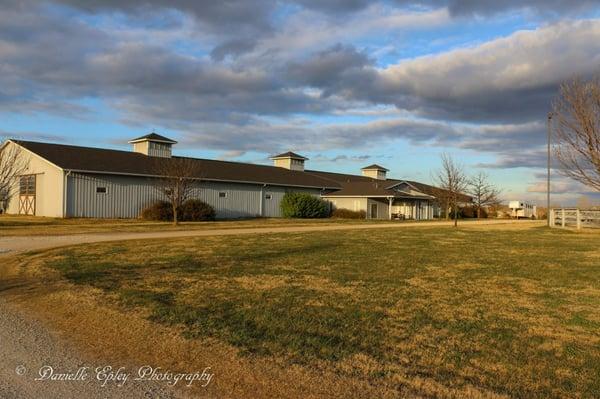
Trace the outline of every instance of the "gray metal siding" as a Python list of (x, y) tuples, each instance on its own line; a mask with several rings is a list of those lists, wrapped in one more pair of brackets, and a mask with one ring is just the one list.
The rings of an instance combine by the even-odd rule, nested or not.
[[(232, 218), (255, 217), (260, 216), (260, 186), (252, 185), (225, 183), (201, 182), (199, 186), (194, 188), (192, 195), (193, 198), (201, 199), (212, 206), (215, 210), (218, 218)], [(219, 197), (220, 192), (225, 193), (226, 197)]]
[[(67, 214), (71, 217), (112, 218), (137, 218), (143, 208), (158, 200), (163, 199), (162, 193), (158, 193), (150, 178), (109, 175), (102, 175), (74, 173), (69, 176), (67, 194)], [(315, 195), (320, 195), (319, 190), (288, 187), (264, 186), (253, 184), (210, 182), (201, 182), (193, 189), (192, 198), (201, 199), (214, 207), (218, 218), (240, 218), (261, 216), (261, 205), (263, 208), (262, 217), (281, 217), (280, 202), (286, 191), (305, 192)], [(96, 187), (106, 187), (106, 193), (96, 193)], [(225, 193), (225, 197), (221, 197), (219, 193)], [(271, 195), (271, 199), (267, 199), (267, 195)]]
[[(72, 217), (115, 218), (134, 218), (138, 217), (142, 209), (152, 203), (162, 198), (161, 194), (156, 190), (149, 179), (140, 177), (113, 176), (105, 175), (72, 174), (68, 176), (67, 199), (67, 216)], [(107, 193), (96, 193), (96, 187), (106, 187)]]

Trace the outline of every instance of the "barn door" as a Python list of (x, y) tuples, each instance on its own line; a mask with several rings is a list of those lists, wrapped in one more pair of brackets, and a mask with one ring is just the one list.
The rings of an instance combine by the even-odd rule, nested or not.
[(36, 203), (36, 177), (37, 176), (33, 175), (20, 176), (19, 199), (19, 214), (26, 215), (35, 215)]
[(371, 206), (371, 219), (377, 219), (378, 217), (378, 208), (376, 203), (372, 203)]

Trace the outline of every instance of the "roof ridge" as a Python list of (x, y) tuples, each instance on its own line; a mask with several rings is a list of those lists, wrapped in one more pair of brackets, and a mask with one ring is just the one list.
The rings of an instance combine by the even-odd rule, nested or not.
[[(113, 151), (122, 153), (139, 155), (147, 158), (148, 156), (143, 154), (128, 150), (115, 149), (98, 147), (76, 145), (59, 143), (24, 140), (10, 139), (14, 142), (19, 143), (28, 143), (67, 147), (98, 150), (105, 151)], [(259, 166), (271, 168), (276, 168), (292, 172), (306, 173), (306, 171), (291, 170), (270, 165), (257, 163), (225, 160), (193, 157), (189, 156), (173, 155), (172, 158), (183, 158), (201, 161), (218, 162), (230, 163), (235, 164)], [(321, 178), (321, 176), (315, 176)]]
[(75, 148), (89, 149), (107, 151), (112, 151), (131, 154), (136, 154), (140, 155), (145, 156), (145, 155), (128, 150), (115, 149), (98, 147), (86, 146), (67, 144), (58, 143), (50, 142), (46, 142), (26, 140), (14, 139), (9, 139), (16, 143), (26, 143), (39, 144), (57, 146), (61, 146)]
[[(64, 169), (95, 173), (148, 175), (151, 161), (159, 159), (132, 151), (80, 146), (65, 144), (40, 142), (24, 140), (11, 140)], [(227, 181), (249, 182), (272, 185), (337, 189), (341, 186), (338, 182), (310, 173), (282, 168), (271, 165), (180, 156), (176, 155), (172, 158), (184, 158), (205, 164), (201, 168), (206, 168), (211, 175), (205, 178)]]

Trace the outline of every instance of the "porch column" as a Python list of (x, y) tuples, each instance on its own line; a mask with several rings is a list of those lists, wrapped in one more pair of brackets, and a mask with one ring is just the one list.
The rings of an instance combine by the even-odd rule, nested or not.
[(388, 208), (389, 220), (392, 220), (392, 213), (393, 197), (390, 197), (388, 198), (389, 204)]

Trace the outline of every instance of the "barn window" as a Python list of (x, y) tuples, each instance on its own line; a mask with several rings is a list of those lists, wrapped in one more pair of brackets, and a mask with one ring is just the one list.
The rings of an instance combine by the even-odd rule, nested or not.
[(272, 199), (272, 195), (271, 194), (267, 194), (266, 193), (265, 198), (268, 200)]
[(22, 176), (21, 175), (19, 184), (20, 194), (23, 195), (35, 195), (35, 185), (36, 181), (35, 179), (35, 175), (25, 175), (27, 176)]
[(96, 193), (100, 193), (104, 194), (107, 193), (107, 188), (105, 187), (96, 187)]
[(219, 192), (219, 197), (221, 198), (225, 198), (227, 197), (227, 193), (225, 192)]

